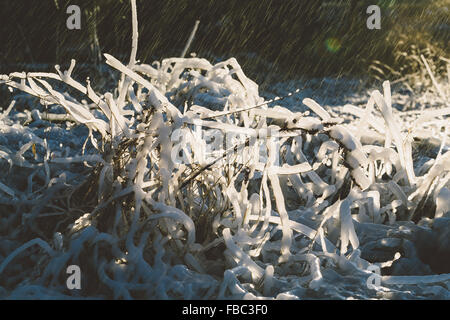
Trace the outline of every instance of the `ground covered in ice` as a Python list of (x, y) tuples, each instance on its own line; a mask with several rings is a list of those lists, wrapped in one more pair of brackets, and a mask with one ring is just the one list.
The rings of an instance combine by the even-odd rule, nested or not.
[[(14, 90), (11, 96), (16, 104), (2, 103), (0, 146), (0, 211), (1, 227), (0, 255), (0, 294), (2, 298), (68, 298), (72, 297), (127, 298), (253, 298), (260, 297), (284, 299), (450, 299), (450, 222), (448, 202), (448, 159), (443, 163), (441, 188), (445, 204), (429, 205), (416, 221), (398, 221), (415, 206), (402, 204), (412, 192), (398, 186), (402, 183), (388, 184), (394, 173), (383, 173), (381, 179), (374, 178), (371, 201), (364, 204), (364, 196), (353, 195), (362, 202), (352, 210), (350, 230), (342, 231), (341, 196), (334, 198), (335, 188), (326, 196), (313, 183), (333, 186), (316, 164), (316, 170), (321, 177), (307, 177), (308, 173), (300, 173), (297, 182), (304, 199), (287, 187), (295, 180), (282, 180), (287, 216), (297, 233), (290, 239), (297, 252), (280, 264), (278, 253), (283, 231), (278, 224), (263, 226), (247, 222), (247, 228), (234, 226), (231, 222), (221, 222), (234, 228), (235, 236), (216, 226), (216, 235), (195, 249), (193, 255), (185, 254), (184, 259), (164, 258), (164, 252), (172, 249), (178, 252), (173, 244), (164, 250), (164, 242), (155, 240), (170, 232), (159, 226), (161, 234), (148, 243), (157, 248), (148, 258), (146, 277), (126, 280), (125, 271), (121, 277), (120, 266), (128, 266), (126, 251), (115, 257), (111, 270), (96, 271), (88, 260), (99, 258), (91, 252), (101, 250), (96, 241), (114, 242), (115, 232), (102, 232), (92, 226), (91, 214), (80, 204), (75, 205), (68, 193), (74, 193), (88, 176), (98, 175), (92, 165), (99, 152), (89, 140), (89, 127), (67, 118), (67, 110), (56, 104), (41, 105), (36, 97)], [(275, 84), (259, 95), (267, 101), (281, 96), (288, 96), (263, 107), (284, 112), (284, 107), (305, 117), (311, 116), (311, 109), (303, 103), (305, 98), (312, 98), (323, 107), (322, 115), (328, 113), (341, 120), (348, 133), (365, 144), (382, 145), (385, 126), (382, 114), (370, 114), (366, 121), (362, 115), (374, 88), (361, 88), (359, 81), (348, 79), (313, 79)], [(425, 101), (398, 86), (392, 93), (392, 110), (405, 139), (410, 135), (413, 140), (414, 175), (425, 175), (435, 163), (438, 153), (448, 155), (447, 133), (431, 122), (427, 130), (413, 126), (425, 110), (445, 110), (440, 114), (432, 114), (425, 121), (445, 120), (448, 111), (438, 99)], [(310, 238), (315, 238), (314, 230), (320, 230), (330, 242), (330, 248), (339, 247), (343, 233), (354, 229), (358, 241), (346, 256), (332, 248), (329, 253), (318, 245), (312, 246)], [(335, 141), (345, 146), (345, 136), (334, 140), (320, 139), (311, 129), (315, 124), (304, 123), (309, 131), (302, 133), (309, 146), (303, 145), (303, 155), (319, 157), (320, 151), (314, 144), (326, 140), (332, 152)], [(70, 292), (65, 287), (64, 265), (82, 264), (83, 289)], [(190, 96), (193, 106), (201, 105), (217, 111), (223, 101), (209, 93)], [(380, 266), (381, 283), (369, 279), (368, 265)], [(164, 294), (145, 286), (159, 283)], [(103, 115), (91, 105), (88, 110), (100, 119)], [(241, 200), (228, 206), (246, 210)], [(265, 227), (267, 231), (263, 237), (254, 236)], [(257, 203), (252, 195), (246, 207)], [(323, 164), (331, 160), (322, 152)], [(171, 90), (166, 96), (176, 103)], [(265, 210), (264, 205), (258, 203), (257, 211)], [(297, 87), (302, 89), (296, 94), (288, 97)], [(279, 219), (278, 213), (271, 212), (273, 219)], [(145, 249), (146, 243), (141, 242), (137, 248)], [(377, 130), (369, 130), (368, 121)], [(66, 102), (74, 98), (66, 94)], [(431, 202), (439, 201), (439, 193)], [(407, 100), (410, 106), (404, 110)]]
[(269, 85), (262, 91), (233, 58), (213, 64), (202, 58), (170, 58), (150, 65), (136, 61), (137, 35), (136, 1), (131, 1), (133, 14), (133, 45), (128, 63), (105, 53), (105, 65), (98, 70), (102, 76), (89, 79), (79, 77), (75, 59), (65, 72), (61, 66), (41, 72), (18, 72), (0, 76), (0, 234), (0, 298), (5, 299), (434, 299), (450, 299), (450, 161), (449, 118), (450, 77), (435, 72), (423, 56), (416, 58), (423, 63), (421, 91), (405, 82), (386, 81), (368, 86), (366, 81), (351, 79), (303, 79)]

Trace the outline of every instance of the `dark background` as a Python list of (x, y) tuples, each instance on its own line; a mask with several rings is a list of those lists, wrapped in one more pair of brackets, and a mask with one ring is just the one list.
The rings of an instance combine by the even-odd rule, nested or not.
[[(432, 45), (444, 55), (448, 53), (449, 31), (449, 1), (443, 0), (370, 0), (366, 1), (344, 0), (340, 1), (294, 0), (137, 0), (139, 27), (138, 59), (148, 64), (166, 57), (180, 55), (196, 20), (200, 20), (199, 28), (190, 49), (199, 56), (215, 61), (235, 56), (248, 76), (260, 82), (272, 77), (283, 79), (304, 76), (347, 76), (367, 74), (369, 65), (376, 59), (391, 66), (395, 64), (394, 53), (413, 44), (424, 47)], [(14, 71), (48, 69), (48, 63), (68, 65), (72, 57), (80, 63), (97, 64), (102, 60), (100, 53), (108, 53), (128, 62), (131, 44), (131, 11), (129, 0), (15, 0), (0, 0), (0, 72), (5, 73)], [(382, 12), (382, 30), (368, 30), (366, 26), (367, 7), (372, 4), (380, 5)], [(67, 8), (71, 3), (80, 6), (82, 13), (81, 30), (70, 30), (66, 28)]]

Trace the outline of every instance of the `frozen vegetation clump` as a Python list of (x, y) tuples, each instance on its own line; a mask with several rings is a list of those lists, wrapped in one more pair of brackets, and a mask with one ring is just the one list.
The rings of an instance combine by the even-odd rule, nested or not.
[[(106, 63), (122, 75), (117, 87), (109, 92), (95, 92), (88, 80), (82, 83), (73, 78), (75, 60), (65, 72), (57, 66), (56, 73), (15, 73), (0, 76), (0, 84), (9, 87), (19, 100), (27, 96), (36, 97), (45, 110), (15, 112), (13, 100), (0, 116), (0, 298), (200, 299), (252, 299), (367, 298), (390, 299), (421, 298), (450, 299), (450, 157), (448, 124), (450, 88), (448, 79), (431, 79), (438, 88), (434, 108), (400, 113), (392, 107), (391, 84), (384, 81), (382, 91), (374, 90), (365, 106), (324, 107), (308, 97), (302, 101), (309, 111), (293, 111), (261, 97), (256, 83), (247, 78), (235, 58), (214, 64), (200, 58), (171, 58), (149, 65), (136, 62), (137, 38), (136, 4), (133, 0), (133, 40), (131, 57), (127, 65), (105, 53)], [(69, 290), (66, 285), (68, 265), (79, 265), (82, 272), (81, 290)]]

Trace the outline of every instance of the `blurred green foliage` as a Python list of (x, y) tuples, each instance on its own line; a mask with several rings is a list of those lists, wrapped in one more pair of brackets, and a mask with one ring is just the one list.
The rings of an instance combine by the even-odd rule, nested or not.
[[(147, 64), (165, 57), (180, 55), (196, 19), (201, 21), (191, 48), (197, 55), (214, 61), (235, 56), (243, 67), (244, 71), (259, 82), (275, 77), (282, 79), (302, 76), (347, 75), (366, 74), (374, 59), (394, 67), (398, 62), (395, 52), (405, 50), (412, 44), (422, 48), (431, 43), (442, 56), (448, 53), (450, 7), (447, 0), (338, 0), (332, 1), (278, 0), (137, 0), (139, 25), (138, 58)], [(131, 12), (129, 0), (68, 0), (14, 1), (0, 0), (0, 19), (3, 23), (0, 34), (0, 67), (2, 72), (17, 71), (17, 63), (55, 63), (68, 64), (73, 57), (80, 63), (99, 63), (99, 53), (107, 52), (125, 61), (129, 58), (131, 42)], [(66, 26), (66, 7), (71, 4), (79, 5), (82, 10), (82, 30), (68, 30)], [(366, 25), (366, 8), (372, 4), (378, 4), (382, 11), (382, 30), (367, 30)]]

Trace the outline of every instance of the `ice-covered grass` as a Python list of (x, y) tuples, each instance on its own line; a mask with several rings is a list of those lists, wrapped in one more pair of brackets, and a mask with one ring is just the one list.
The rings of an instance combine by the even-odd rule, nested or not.
[[(326, 107), (309, 98), (302, 99), (304, 111), (297, 111), (284, 100), (267, 101), (261, 95), (256, 84), (246, 76), (234, 58), (214, 64), (200, 58), (170, 58), (149, 66), (136, 61), (137, 35), (136, 5), (132, 0), (134, 31), (131, 57), (127, 65), (105, 53), (106, 63), (123, 75), (114, 90), (95, 92), (89, 83), (74, 80), (75, 60), (64, 73), (58, 66), (55, 73), (15, 73), (0, 76), (0, 84), (10, 87), (14, 94), (24, 92), (45, 106), (45, 112), (32, 111), (22, 118), (12, 102), (0, 116), (0, 231), (0, 298), (226, 299), (299, 298), (449, 298), (450, 272), (448, 257), (450, 194), (449, 105), (439, 94), (436, 108), (400, 113), (393, 106), (390, 82), (384, 81), (382, 91), (373, 90), (365, 106)], [(201, 135), (202, 130), (213, 130), (215, 136), (232, 136), (232, 145), (217, 145), (213, 157), (204, 160), (209, 138)], [(66, 286), (66, 268), (74, 263), (82, 269), (82, 290), (68, 290)], [(366, 284), (375, 266), (382, 270), (381, 282), (372, 286)], [(265, 153), (265, 162), (250, 161), (242, 155)], [(439, 87), (443, 95), (450, 96), (449, 82), (441, 82)], [(63, 108), (64, 114), (51, 111)], [(255, 145), (253, 138), (264, 143)]]

